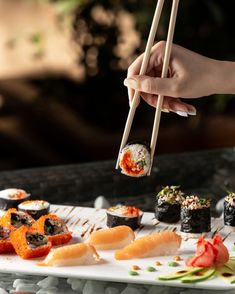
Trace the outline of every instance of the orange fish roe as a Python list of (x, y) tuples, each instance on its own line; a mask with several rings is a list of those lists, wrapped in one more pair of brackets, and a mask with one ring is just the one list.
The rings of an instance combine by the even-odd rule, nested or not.
[(155, 264), (157, 266), (161, 266), (163, 264), (159, 261), (156, 261)]
[(137, 270), (141, 270), (141, 268), (137, 265), (132, 265), (131, 270), (136, 271)]
[(140, 209), (137, 208), (133, 206), (126, 206), (126, 214), (125, 212), (126, 215), (139, 216), (140, 212)]
[(174, 256), (173, 260), (174, 258), (174, 261), (181, 261), (182, 260), (180, 256)]

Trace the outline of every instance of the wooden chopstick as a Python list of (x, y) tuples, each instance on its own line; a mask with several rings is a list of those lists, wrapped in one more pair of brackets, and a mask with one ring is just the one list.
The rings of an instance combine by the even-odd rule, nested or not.
[[(139, 75), (143, 75), (147, 72), (146, 71), (149, 61), (151, 51), (155, 38), (159, 22), (163, 6), (165, 0), (158, 0), (151, 27), (143, 59)], [(135, 113), (140, 99), (139, 91), (135, 91), (130, 109), (128, 115), (121, 143), (117, 160), (115, 169), (118, 169), (119, 163), (120, 154), (127, 142)]]
[[(172, 45), (174, 33), (177, 14), (179, 2), (179, 0), (173, 0), (169, 26), (166, 44), (163, 66), (161, 78), (167, 78), (168, 71), (171, 53), (172, 49)], [(156, 107), (155, 115), (152, 133), (150, 147), (151, 165), (148, 171), (148, 175), (150, 175), (152, 167), (153, 160), (159, 129), (160, 120), (163, 101), (164, 96), (163, 95), (159, 95)]]

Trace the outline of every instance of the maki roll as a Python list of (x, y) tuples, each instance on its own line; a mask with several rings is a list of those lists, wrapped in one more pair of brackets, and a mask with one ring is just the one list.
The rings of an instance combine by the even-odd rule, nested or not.
[(14, 249), (11, 243), (10, 238), (10, 230), (7, 228), (3, 226), (0, 226), (0, 254), (5, 253), (9, 253), (14, 252)]
[(224, 202), (224, 224), (228, 226), (232, 226), (235, 227), (235, 193), (231, 192), (225, 197)]
[(143, 212), (138, 208), (132, 206), (128, 206), (118, 205), (116, 206), (110, 207), (110, 208), (106, 210), (107, 216), (107, 226), (110, 227), (114, 227), (122, 225), (124, 225), (128, 226), (134, 230), (140, 227), (141, 219), (143, 215)]
[(46, 236), (42, 234), (31, 228), (25, 226), (21, 226), (21, 227), (14, 231), (10, 233), (10, 240), (16, 252), (21, 258), (26, 259), (35, 258), (47, 255), (52, 247), (51, 243)]
[(211, 225), (210, 204), (210, 200), (204, 198), (200, 198), (197, 196), (193, 195), (191, 196), (187, 196), (185, 200), (182, 202), (181, 209), (181, 232), (186, 233), (199, 234), (205, 232), (209, 232), (211, 229)]
[(184, 195), (181, 191), (179, 186), (165, 186), (158, 194), (156, 200), (155, 215), (158, 220), (163, 222), (170, 223), (175, 223), (179, 221), (180, 220), (180, 216), (181, 204), (185, 198), (182, 196)]
[(22, 226), (23, 225), (30, 227), (32, 226), (35, 221), (29, 214), (22, 212), (17, 211), (15, 208), (10, 208), (12, 209), (8, 209), (8, 211), (4, 213), (0, 220), (0, 225), (2, 225), (7, 228), (11, 230), (14, 230)]
[(40, 233), (47, 236), (48, 240), (51, 241), (52, 245), (59, 245), (64, 244), (68, 242), (72, 239), (72, 235), (69, 231), (64, 221), (57, 216), (52, 214), (48, 214), (43, 216), (42, 216), (34, 223), (33, 228), (34, 228)]
[(25, 191), (20, 189), (10, 188), (12, 189), (7, 189), (0, 191), (0, 209), (2, 210), (6, 210), (10, 208), (17, 208), (18, 205), (22, 202), (30, 199), (30, 194), (29, 194)]
[(146, 145), (135, 143), (128, 143), (122, 150), (120, 154), (119, 163), (120, 168), (122, 173), (128, 176), (135, 177), (139, 177), (146, 176), (148, 171), (150, 167), (151, 160), (150, 159), (150, 149)]
[(25, 212), (32, 216), (34, 219), (38, 219), (43, 215), (45, 215), (49, 213), (50, 206), (49, 202), (41, 200), (28, 200), (30, 201), (25, 201), (19, 204), (18, 206), (18, 210), (21, 211)]

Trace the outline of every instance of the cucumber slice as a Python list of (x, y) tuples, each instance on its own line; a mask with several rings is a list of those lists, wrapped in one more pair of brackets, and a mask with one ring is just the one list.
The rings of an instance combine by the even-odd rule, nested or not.
[(230, 269), (232, 270), (230, 271), (235, 271), (235, 260), (230, 258), (229, 260), (224, 266), (229, 268)]
[(193, 283), (200, 282), (206, 280), (215, 275), (216, 271), (216, 269), (214, 268), (206, 268), (200, 271), (186, 276), (181, 279), (182, 282), (185, 283)]
[(234, 271), (227, 267), (227, 263), (226, 266), (217, 269), (217, 275), (228, 282), (232, 284), (235, 283), (235, 276)]
[(187, 276), (187, 275), (202, 271), (204, 269), (202, 268), (197, 268), (199, 267), (195, 268), (193, 267), (191, 268), (187, 268), (176, 272), (172, 274), (165, 276), (161, 276), (157, 278), (160, 280), (173, 280), (181, 278)]

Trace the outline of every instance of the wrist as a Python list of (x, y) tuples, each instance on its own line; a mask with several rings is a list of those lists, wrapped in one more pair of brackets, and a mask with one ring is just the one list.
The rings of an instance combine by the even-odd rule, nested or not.
[(216, 60), (214, 66), (214, 74), (215, 78), (214, 82), (215, 88), (214, 94), (235, 94), (235, 62), (226, 61), (222, 61)]

